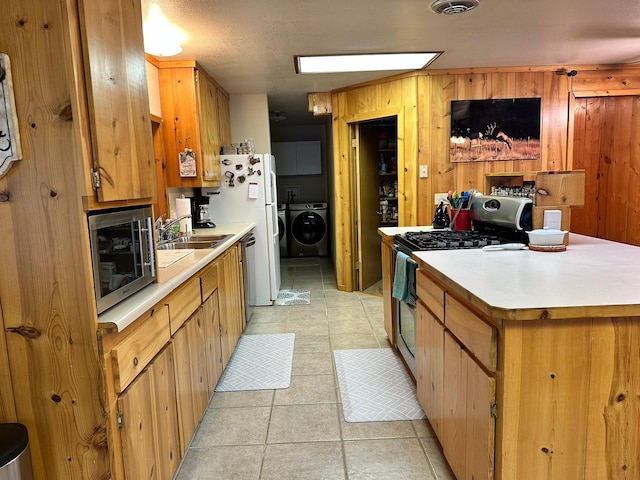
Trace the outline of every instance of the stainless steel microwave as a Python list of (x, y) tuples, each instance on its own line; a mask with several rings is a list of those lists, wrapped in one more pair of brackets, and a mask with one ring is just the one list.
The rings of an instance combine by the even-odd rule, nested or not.
[(99, 314), (135, 293), (156, 280), (156, 270), (153, 227), (153, 213), (151, 207), (123, 209), (89, 215), (88, 220), (96, 301)]

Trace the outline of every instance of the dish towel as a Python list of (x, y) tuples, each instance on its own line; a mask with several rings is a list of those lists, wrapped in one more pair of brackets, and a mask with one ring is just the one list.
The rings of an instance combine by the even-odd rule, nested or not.
[(406, 254), (402, 252), (397, 252), (392, 296), (401, 301), (406, 301), (408, 298), (411, 284), (415, 281), (415, 276), (416, 264), (409, 261), (410, 257)]

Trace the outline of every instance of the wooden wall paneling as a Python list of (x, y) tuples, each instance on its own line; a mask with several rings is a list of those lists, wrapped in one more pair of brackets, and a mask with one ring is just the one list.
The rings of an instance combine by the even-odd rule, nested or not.
[(430, 132), (427, 126), (430, 125), (431, 111), (431, 76), (419, 76), (417, 80), (417, 102), (419, 106), (417, 110), (417, 161), (418, 165), (427, 165), (428, 169), (428, 178), (418, 178), (416, 187), (417, 215), (416, 225), (431, 225), (434, 212), (434, 205), (433, 186), (434, 170), (430, 160), (430, 153), (432, 146)]
[[(632, 97), (617, 97), (605, 99), (607, 115), (611, 120), (610, 128), (611, 134), (610, 150), (604, 160), (609, 162), (609, 170), (606, 207), (601, 218), (605, 225), (605, 238), (621, 242), (626, 242), (628, 199), (628, 194), (630, 190), (630, 175), (631, 131), (633, 107)], [(636, 191), (639, 187), (636, 183), (635, 187)]]
[[(544, 94), (542, 100), (542, 117), (541, 138), (542, 146), (541, 170), (567, 170), (567, 129), (569, 88), (567, 75), (559, 75), (554, 72), (544, 72)], [(530, 164), (526, 169), (531, 169)]]
[[(42, 0), (23, 0), (6, 2), (0, 21), (0, 44), (11, 59), (17, 113), (21, 135), (23, 157), (0, 182), (0, 190), (10, 192), (11, 198), (0, 210), (0, 220), (4, 232), (0, 263), (3, 269), (0, 279), (0, 297), (17, 419), (28, 428), (35, 479), (61, 479), (108, 478), (110, 472), (106, 446), (104, 411), (101, 407), (103, 383), (96, 343), (97, 317), (93, 293), (87, 222), (82, 201), (86, 193), (84, 154), (90, 153), (86, 99), (80, 90), (84, 89), (80, 39), (74, 2), (53, 2)], [(27, 25), (20, 25), (16, 18), (29, 18)], [(46, 24), (58, 28), (40, 28)]]
[(629, 186), (626, 194), (628, 199), (626, 229), (626, 243), (640, 246), (640, 143), (636, 140), (640, 138), (640, 122), (632, 119), (640, 119), (640, 97), (632, 97), (632, 117), (630, 118), (631, 130), (630, 146), (631, 150), (630, 154), (628, 170), (629, 178)]
[(598, 162), (598, 193), (597, 214), (598, 222), (597, 237), (608, 239), (607, 222), (608, 209), (610, 208), (610, 202), (611, 194), (609, 190), (611, 183), (609, 179), (612, 173), (611, 168), (612, 163), (611, 156), (614, 150), (613, 145), (613, 123), (612, 114), (610, 110), (613, 106), (609, 103), (607, 98), (600, 98), (601, 115), (600, 124), (592, 127), (601, 129)]
[(577, 98), (574, 104), (573, 113), (574, 120), (573, 151), (573, 169), (585, 169), (585, 198), (583, 207), (573, 207), (571, 213), (571, 231), (591, 236), (597, 236), (598, 228), (599, 177), (599, 163), (601, 130), (599, 126), (601, 122), (601, 99), (593, 98)]
[[(450, 100), (455, 98), (457, 91), (456, 76), (443, 75), (431, 77), (430, 124), (419, 127), (428, 129), (431, 145), (429, 162), (430, 176), (432, 176), (431, 191), (426, 195), (433, 200), (435, 193), (446, 192), (454, 186), (456, 181), (456, 166), (449, 161), (450, 130)], [(433, 215), (433, 207), (427, 222), (430, 226)]]
[(542, 164), (544, 155), (545, 145), (543, 136), (544, 128), (544, 98), (546, 94), (545, 85), (545, 72), (518, 72), (515, 76), (516, 79), (514, 96), (517, 98), (529, 98), (540, 97), (542, 110), (541, 115), (541, 134), (540, 143), (541, 147), (540, 158), (536, 160), (515, 160), (512, 165), (512, 170), (502, 170), (506, 172), (509, 171), (519, 172), (524, 171), (537, 171), (542, 170)]
[[(399, 165), (398, 170), (399, 194), (403, 197), (399, 214), (399, 225), (403, 226), (410, 225), (417, 225), (418, 215), (418, 164), (417, 160), (418, 146), (418, 127), (417, 106), (418, 94), (416, 76), (400, 80), (402, 109), (398, 116), (398, 155)], [(401, 158), (402, 169), (400, 167), (400, 156)], [(402, 175), (402, 188), (400, 179)]]
[[(5, 326), (1, 302), (0, 305), (0, 422), (7, 423), (12, 423), (17, 421), (16, 410), (11, 379), (11, 371), (9, 361), (9, 357), (7, 349)], [(0, 181), (0, 190), (2, 190), (2, 186)]]

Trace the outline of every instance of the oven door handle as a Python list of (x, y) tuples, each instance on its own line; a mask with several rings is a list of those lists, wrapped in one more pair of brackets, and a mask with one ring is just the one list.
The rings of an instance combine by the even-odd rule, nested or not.
[[(397, 246), (398, 245), (393, 245), (392, 250), (397, 253), (398, 252), (400, 251)], [(408, 258), (407, 260), (410, 264), (411, 263), (415, 265), (418, 265), (412, 258)]]

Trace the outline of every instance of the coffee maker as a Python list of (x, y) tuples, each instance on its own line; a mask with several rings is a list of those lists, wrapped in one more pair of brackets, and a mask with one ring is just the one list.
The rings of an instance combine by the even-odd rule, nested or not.
[(194, 219), (194, 228), (212, 228), (216, 226), (211, 220), (209, 198), (208, 196), (197, 196), (191, 198), (191, 203), (192, 219)]

